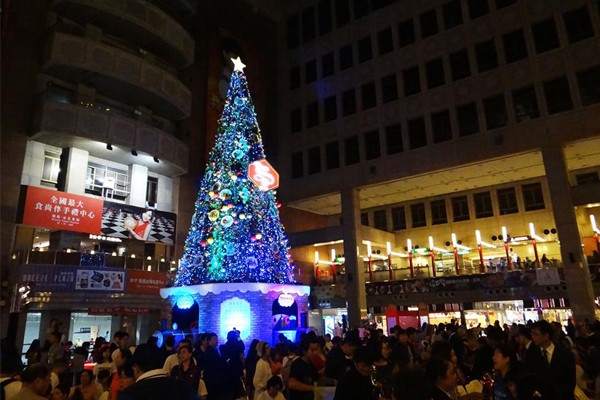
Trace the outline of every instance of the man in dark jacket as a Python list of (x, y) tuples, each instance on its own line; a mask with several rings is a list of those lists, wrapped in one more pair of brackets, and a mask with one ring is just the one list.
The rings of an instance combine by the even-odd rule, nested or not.
[(240, 338), (239, 331), (233, 330), (228, 333), (226, 343), (220, 346), (220, 353), (223, 363), (224, 373), (224, 377), (227, 384), (224, 390), (226, 394), (223, 398), (231, 399), (237, 399), (243, 388), (241, 379), (243, 375), (244, 366), (242, 361), (245, 348), (243, 341)]
[(348, 368), (352, 366), (352, 359), (354, 352), (357, 348), (357, 344), (354, 338), (346, 336), (340, 348), (335, 347), (326, 355), (325, 376), (333, 379), (340, 380), (343, 374)]
[(133, 359), (136, 382), (118, 394), (117, 400), (198, 400), (197, 391), (192, 389), (188, 386), (179, 384), (175, 380), (168, 377), (165, 374), (160, 361), (160, 355), (155, 349), (148, 345), (142, 344), (136, 348)]
[(373, 361), (366, 347), (360, 347), (355, 352), (352, 365), (342, 374), (336, 389), (334, 400), (367, 400), (374, 399), (374, 387), (370, 378), (371, 368)]

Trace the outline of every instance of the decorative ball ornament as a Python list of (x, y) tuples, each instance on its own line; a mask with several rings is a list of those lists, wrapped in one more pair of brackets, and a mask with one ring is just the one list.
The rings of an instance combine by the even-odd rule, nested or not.
[(201, 241), (201, 246), (203, 246), (203, 247), (207, 245), (207, 241)]
[(239, 218), (240, 220), (244, 220), (246, 217), (247, 216), (243, 213), (241, 213), (240, 215), (239, 213)]
[(257, 233), (255, 236), (257, 240), (258, 240), (262, 239), (262, 235), (261, 233)]
[(227, 200), (231, 197), (232, 193), (231, 190), (227, 189), (223, 189), (219, 194), (219, 198), (220, 196), (221, 200)]
[(212, 244), (214, 241), (215, 240), (211, 237), (207, 239), (207, 243), (210, 244)]
[(247, 265), (249, 269), (254, 269), (258, 267), (258, 262), (256, 258), (251, 256), (252, 257), (248, 257), (246, 261), (246, 265)]
[(211, 191), (208, 193), (209, 197), (211, 197), (211, 198), (215, 196), (215, 192)]
[(233, 223), (233, 218), (230, 216), (226, 216), (221, 219), (221, 225), (225, 228), (226, 228), (230, 227)]
[(239, 97), (237, 97), (234, 101), (234, 103), (235, 105), (240, 107), (244, 105), (245, 104), (245, 100), (243, 98)]
[(213, 210), (209, 212), (208, 215), (209, 220), (213, 222), (217, 220), (219, 218), (220, 212), (217, 210)]
[(237, 149), (232, 152), (232, 156), (237, 160), (239, 160), (243, 158), (244, 154), (242, 150)]

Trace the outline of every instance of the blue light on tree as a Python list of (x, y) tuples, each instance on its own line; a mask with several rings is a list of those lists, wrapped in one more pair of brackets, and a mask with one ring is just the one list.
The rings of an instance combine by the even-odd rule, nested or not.
[(238, 57), (231, 78), (227, 98), (217, 131), (216, 143), (211, 152), (197, 199), (189, 233), (185, 245), (185, 252), (181, 260), (175, 286), (185, 286), (207, 283), (257, 282), (286, 284), (295, 283), (289, 252), (288, 241), (281, 224), (274, 191), (256, 184), (257, 177), (253, 175), (251, 180), (248, 175), (250, 165), (265, 159), (263, 144), (246, 78), (243, 72), (243, 65)]
[[(194, 304), (194, 300), (192, 296), (188, 295), (183, 295), (178, 299), (176, 304), (179, 309), (183, 310), (190, 309)], [(172, 328), (175, 329), (177, 328)]]

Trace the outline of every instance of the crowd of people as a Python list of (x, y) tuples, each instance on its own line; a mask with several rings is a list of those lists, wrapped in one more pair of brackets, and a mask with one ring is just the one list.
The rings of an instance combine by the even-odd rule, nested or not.
[[(215, 333), (191, 334), (177, 344), (173, 336), (166, 336), (160, 347), (154, 335), (146, 343), (130, 348), (127, 332), (116, 332), (110, 343), (98, 337), (93, 344), (85, 343), (71, 351), (73, 344), (61, 342), (62, 333), (55, 329), (44, 346), (34, 341), (27, 352), (25, 369), (21, 364), (19, 351), (5, 341), (2, 346), (1, 399), (90, 400), (194, 399), (211, 400), (319, 400), (331, 393), (334, 400), (449, 400), (493, 399), (498, 400), (579, 400), (600, 397), (596, 382), (600, 382), (600, 322), (562, 325), (541, 320), (521, 325), (493, 325), (468, 329), (457, 321), (436, 326), (424, 324), (419, 328), (394, 326), (386, 336), (381, 329), (347, 330), (342, 337), (320, 336), (312, 331), (301, 334), (296, 344), (283, 335), (273, 344), (256, 340), (245, 346), (237, 330), (231, 331), (221, 346)], [(93, 369), (83, 368), (90, 358), (95, 362)]]

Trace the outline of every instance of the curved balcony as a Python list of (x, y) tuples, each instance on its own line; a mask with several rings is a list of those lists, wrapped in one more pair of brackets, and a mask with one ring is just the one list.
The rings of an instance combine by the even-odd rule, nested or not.
[(52, 9), (76, 21), (83, 23), (91, 23), (100, 27), (106, 32), (133, 42), (155, 54), (172, 61), (177, 67), (185, 66), (193, 63), (195, 42), (183, 27), (166, 13), (159, 8), (143, 0), (125, 0), (121, 1), (107, 0), (53, 0)]
[(98, 92), (130, 105), (142, 105), (151, 109), (157, 114), (173, 120), (178, 120), (188, 117), (191, 113), (191, 92), (177, 77), (145, 60), (130, 53), (91, 39), (55, 32), (50, 38), (46, 49), (44, 62), (42, 69), (47, 73), (69, 82), (84, 83), (96, 88)]
[[(79, 105), (45, 101), (40, 104), (33, 136), (36, 140), (62, 148), (75, 146), (89, 152), (90, 155), (101, 158), (107, 158), (125, 164), (139, 164), (147, 166), (151, 171), (168, 176), (176, 176), (186, 173), (188, 168), (188, 146), (168, 133), (141, 121), (121, 115)], [(133, 148), (138, 152), (138, 157), (131, 154)], [(114, 147), (111, 151), (107, 149), (108, 142)], [(160, 160), (157, 164), (154, 157)]]

